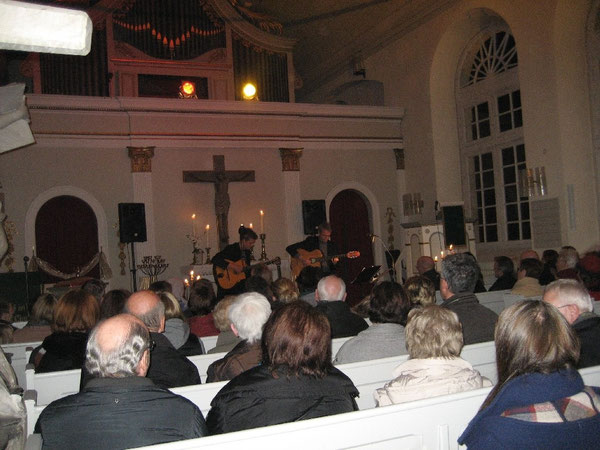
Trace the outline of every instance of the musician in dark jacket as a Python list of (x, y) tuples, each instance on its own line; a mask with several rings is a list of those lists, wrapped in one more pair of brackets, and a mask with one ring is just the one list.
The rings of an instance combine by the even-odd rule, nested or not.
[(250, 267), (252, 253), (251, 251), (258, 237), (252, 229), (241, 226), (239, 229), (240, 238), (239, 242), (227, 246), (212, 258), (213, 270), (218, 288), (217, 296), (219, 300), (226, 295), (235, 295), (244, 292), (244, 284), (247, 277), (244, 269)]
[(263, 355), (262, 364), (241, 374), (228, 383), (216, 396), (211, 403), (211, 409), (207, 417), (207, 425), (212, 435), (354, 411), (358, 409), (355, 399), (359, 393), (350, 379), (332, 365), (330, 327), (325, 316), (304, 302), (294, 302), (283, 306), (274, 312), (265, 326), (262, 339)]
[(326, 273), (334, 272), (337, 257), (332, 260), (327, 259), (336, 255), (337, 251), (336, 245), (331, 240), (331, 228), (330, 224), (325, 222), (318, 226), (318, 235), (308, 237), (302, 241), (288, 246), (286, 250), (292, 257), (297, 259), (300, 263), (300, 268), (294, 276), (298, 276), (301, 268), (306, 266), (311, 265), (311, 261), (299, 253), (299, 250), (310, 253), (319, 250), (320, 254), (319, 256), (324, 258), (320, 265), (322, 270)]

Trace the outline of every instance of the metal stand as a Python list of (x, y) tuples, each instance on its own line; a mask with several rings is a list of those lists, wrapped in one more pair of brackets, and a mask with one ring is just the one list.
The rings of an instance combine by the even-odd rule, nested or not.
[(23, 258), (25, 271), (24, 269), (25, 279), (25, 284), (26, 302), (27, 308), (29, 308), (30, 298), (29, 290), (28, 273), (28, 264), (29, 258), (28, 256), (24, 256)]
[(137, 270), (135, 261), (134, 242), (131, 242), (131, 254), (130, 271), (132, 276), (132, 280), (133, 292), (137, 292), (137, 283), (136, 274)]
[(211, 263), (211, 259), (210, 252), (211, 248), (209, 247), (207, 247), (205, 248), (206, 252), (206, 259), (205, 264), (209, 264)]
[(265, 233), (261, 233), (259, 236), (261, 240), (261, 252), (260, 261), (265, 261), (268, 259), (266, 253), (265, 243), (266, 235)]

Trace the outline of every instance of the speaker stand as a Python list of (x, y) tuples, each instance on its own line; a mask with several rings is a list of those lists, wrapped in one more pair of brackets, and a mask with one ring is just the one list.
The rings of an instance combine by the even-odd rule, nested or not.
[(130, 271), (132, 276), (132, 280), (133, 292), (137, 292), (137, 282), (136, 271), (137, 273), (134, 247), (135, 243), (131, 241), (130, 246), (131, 244), (131, 258)]

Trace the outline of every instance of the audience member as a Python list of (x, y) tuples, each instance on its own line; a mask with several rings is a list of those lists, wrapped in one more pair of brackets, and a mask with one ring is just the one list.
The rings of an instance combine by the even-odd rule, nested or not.
[(440, 290), (440, 275), (435, 269), (435, 261), (429, 256), (422, 256), (417, 259), (416, 267), (419, 275), (423, 276), (431, 280), (434, 284), (435, 290)]
[(494, 258), (494, 274), (497, 278), (496, 280), (489, 289), (489, 291), (507, 290), (512, 289), (517, 280), (514, 273), (514, 264), (511, 258), (504, 256), (498, 256)]
[(207, 418), (207, 424), (211, 434), (216, 434), (313, 418), (358, 410), (355, 400), (358, 392), (349, 378), (331, 365), (331, 332), (327, 318), (314, 308), (302, 302), (293, 302), (276, 310), (265, 326), (262, 340), (263, 354), (262, 364), (241, 374), (228, 383), (213, 399)]
[(430, 397), (460, 392), (492, 385), (493, 384), (459, 356), (463, 346), (463, 331), (456, 313), (437, 305), (429, 305), (422, 308), (413, 309), (409, 314), (406, 329), (406, 344), (410, 358), (395, 369), (393, 373), (394, 379), (375, 391), (375, 399), (378, 406), (402, 403)]
[(82, 290), (92, 295), (96, 298), (97, 302), (100, 303), (105, 293), (105, 289), (108, 284), (101, 280), (93, 278), (91, 278), (84, 283), (81, 287)]
[(124, 306), (131, 293), (130, 291), (123, 289), (115, 289), (107, 292), (102, 299), (100, 306), (100, 315), (101, 319), (105, 319), (123, 313)]
[(411, 305), (402, 287), (397, 282), (385, 281), (374, 287), (370, 300), (369, 315), (372, 325), (365, 329), (343, 344), (335, 357), (334, 364), (342, 364), (407, 354), (404, 336), (404, 328)]
[(300, 295), (298, 287), (296, 283), (290, 279), (286, 278), (280, 278), (273, 282), (272, 285), (273, 294), (277, 302), (283, 304), (287, 304), (292, 302), (298, 300)]
[(152, 291), (156, 293), (163, 292), (167, 292), (172, 293), (173, 288), (171, 284), (167, 281), (155, 281), (149, 285), (148, 290)]
[(150, 332), (150, 336), (154, 343), (154, 347), (151, 351), (151, 361), (147, 375), (156, 385), (166, 388), (189, 385), (200, 384), (200, 378), (196, 366), (185, 356), (179, 353), (163, 333), (165, 329), (165, 306), (155, 292), (147, 290), (133, 293), (126, 302), (124, 311), (137, 317), (144, 323)]
[(175, 297), (177, 299), (181, 309), (185, 316), (188, 308), (187, 298), (186, 300), (185, 295), (185, 288), (184, 279), (180, 278), (173, 277), (166, 280), (171, 286), (171, 292)]
[(234, 333), (231, 327), (231, 322), (228, 316), (229, 307), (236, 300), (236, 296), (231, 295), (229, 296), (225, 296), (216, 306), (213, 312), (213, 318), (216, 328), (220, 331), (218, 335), (215, 347), (207, 352), (208, 354), (217, 353), (226, 353), (230, 351), (241, 342), (241, 338)]
[(600, 300), (600, 252), (596, 251), (592, 251), (585, 254), (578, 264), (577, 269), (583, 283), (593, 299), (597, 301)]
[(543, 269), (540, 275), (539, 280), (540, 285), (544, 286), (557, 279), (557, 275), (556, 277), (557, 271), (556, 264), (559, 255), (557, 251), (552, 249), (548, 249), (543, 251), (542, 257)]
[(354, 336), (368, 327), (367, 321), (352, 313), (349, 306), (345, 301), (346, 297), (346, 287), (344, 281), (333, 274), (319, 280), (315, 294), (315, 298), (317, 302), (316, 308), (321, 312), (325, 314), (329, 321), (331, 326), (332, 338), (336, 338)]
[(527, 448), (531, 449), (596, 448), (600, 439), (599, 389), (584, 386), (582, 378), (574, 368), (579, 355), (579, 346), (573, 330), (556, 308), (542, 301), (530, 300), (519, 302), (504, 310), (500, 315), (495, 333), (496, 359), (498, 382), (485, 401), (478, 413), (458, 440), (459, 444), (472, 448)]
[(262, 264), (257, 264), (252, 267), (250, 273), (251, 276), (258, 276), (262, 278), (270, 285), (273, 281), (273, 274), (271, 269), (267, 265), (260, 263)]
[(214, 303), (216, 297), (212, 286), (201, 285), (192, 289), (189, 296), (188, 305), (188, 310), (191, 314), (188, 321), (191, 332), (198, 337), (219, 335), (219, 329), (215, 327), (212, 310)]
[(476, 284), (473, 291), (474, 293), (478, 293), (485, 292), (487, 291), (484, 285), (482, 272), (478, 262), (476, 258), (470, 251), (464, 252), (464, 253), (472, 257), (475, 261), (477, 268), (478, 274)]
[(408, 278), (404, 284), (404, 290), (411, 305), (414, 306), (424, 306), (436, 303), (434, 283), (428, 278), (420, 275)]
[(13, 304), (5, 301), (0, 301), (0, 344), (7, 344), (13, 342), (13, 335), (16, 328), (12, 324), (15, 308)]
[(573, 279), (581, 282), (581, 279), (576, 268), (579, 261), (579, 256), (576, 250), (571, 248), (563, 248), (559, 253), (556, 265), (558, 279)]
[[(213, 282), (205, 278), (195, 280), (190, 289), (189, 296), (194, 292), (198, 293), (209, 301), (209, 305), (210, 311), (214, 310), (218, 302), (216, 294), (214, 289)], [(189, 298), (187, 302), (188, 308), (184, 311), (184, 315), (188, 318), (192, 317), (194, 314), (190, 309), (189, 302)]]
[(301, 271), (296, 280), (297, 281), (300, 294), (300, 300), (304, 301), (312, 306), (316, 306), (317, 302), (315, 298), (315, 292), (319, 281), (322, 277), (323, 273), (320, 268), (309, 266), (305, 266)]
[(493, 340), (495, 324), (498, 316), (491, 310), (480, 304), (473, 291), (480, 273), (475, 259), (470, 255), (463, 253), (450, 255), (443, 260), (440, 287), (440, 291), (443, 301), (442, 306), (454, 311), (458, 316), (463, 329), (463, 340), (465, 345)]
[(60, 297), (53, 311), (52, 333), (44, 339), (41, 346), (32, 353), (31, 359), (36, 365), (36, 372), (47, 372), (77, 369), (81, 368), (85, 360), (85, 350), (89, 331), (95, 326), (99, 319), (99, 305), (95, 297), (82, 289), (69, 291)]
[(517, 281), (510, 292), (516, 295), (520, 295), (524, 297), (535, 297), (543, 295), (543, 288), (538, 281), (543, 269), (543, 264), (538, 260), (531, 258), (528, 258), (521, 260), (517, 275)]
[(567, 279), (560, 279), (546, 286), (543, 297), (544, 301), (551, 304), (557, 308), (567, 321), (573, 328), (580, 342), (580, 355), (576, 368), (582, 368), (600, 365), (600, 317), (593, 312), (593, 304), (588, 292), (583, 285), (575, 280)]
[(23, 328), (15, 330), (13, 334), (13, 342), (18, 343), (42, 341), (46, 337), (52, 333), (51, 326), (54, 310), (57, 300), (53, 294), (47, 293), (39, 296), (32, 307), (32, 313), (30, 319)]
[(197, 336), (190, 332), (190, 327), (185, 321), (184, 317), (181, 311), (179, 303), (173, 294), (165, 291), (157, 293), (165, 307), (165, 329), (163, 334), (168, 339), (178, 352), (185, 356), (190, 356), (204, 354), (204, 346)]
[(253, 292), (258, 293), (264, 296), (270, 303), (274, 301), (274, 296), (269, 282), (264, 278), (260, 276), (251, 276), (246, 279), (245, 284), (245, 292)]
[(147, 329), (141, 321), (130, 315), (122, 314), (103, 321), (91, 332), (86, 353), (86, 367), (93, 377), (80, 393), (62, 398), (53, 402), (42, 411), (34, 431), (42, 434), (44, 448), (76, 449), (84, 447), (103, 449), (121, 449), (201, 437), (207, 434), (205, 422), (201, 412), (192, 402), (155, 385), (149, 378), (145, 378), (151, 359), (152, 342)]
[(540, 259), (539, 255), (536, 251), (532, 249), (529, 249), (522, 252), (519, 259), (519, 262), (525, 259), (535, 259), (539, 261)]
[(270, 303), (262, 294), (251, 292), (239, 295), (229, 308), (228, 315), (231, 322), (231, 330), (243, 340), (222, 358), (212, 363), (207, 369), (207, 382), (213, 382), (231, 380), (239, 374), (260, 364), (262, 355), (260, 343), (263, 327), (271, 313)]

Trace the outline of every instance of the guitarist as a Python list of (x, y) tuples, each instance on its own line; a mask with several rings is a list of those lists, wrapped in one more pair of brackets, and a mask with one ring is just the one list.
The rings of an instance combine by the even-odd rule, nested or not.
[(325, 259), (321, 264), (322, 271), (326, 274), (333, 273), (335, 270), (335, 265), (338, 261), (338, 257), (331, 260), (327, 259), (329, 256), (336, 255), (337, 251), (336, 245), (331, 240), (331, 227), (329, 223), (325, 222), (318, 226), (318, 234), (315, 236), (310, 236), (300, 242), (290, 245), (285, 250), (293, 257), (301, 260), (304, 266), (310, 265), (311, 261), (303, 258), (298, 254), (298, 250), (304, 250), (308, 252), (312, 252), (319, 249)]
[[(241, 226), (238, 231), (240, 236), (239, 242), (226, 246), (222, 251), (218, 253), (212, 258), (213, 272), (215, 267), (227, 270), (235, 274), (239, 274), (243, 272), (245, 268), (249, 268), (251, 261), (251, 251), (258, 237), (252, 229)], [(218, 289), (217, 298), (221, 299), (226, 295), (236, 295), (244, 292), (244, 288), (245, 278), (242, 278), (239, 282), (229, 289), (225, 289), (217, 282)]]

